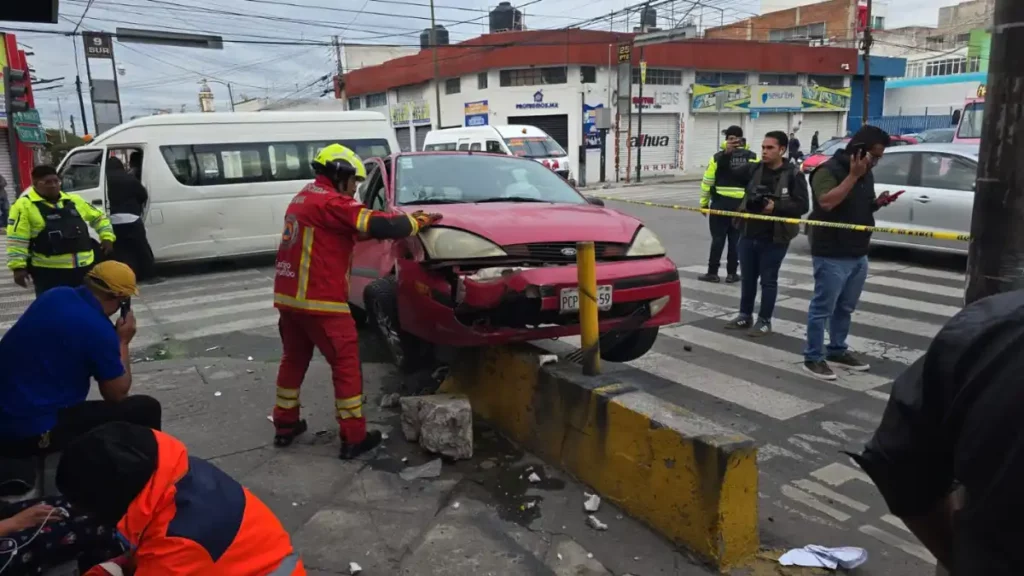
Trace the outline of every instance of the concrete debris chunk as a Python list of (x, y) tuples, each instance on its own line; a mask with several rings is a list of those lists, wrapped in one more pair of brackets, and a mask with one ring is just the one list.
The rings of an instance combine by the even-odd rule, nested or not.
[(470, 459), (473, 455), (472, 409), (468, 398), (462, 395), (442, 394), (427, 396), (403, 397), (400, 401), (402, 412), (402, 431), (408, 441), (418, 441), (421, 447), (430, 452), (439, 454), (454, 459)]
[(586, 512), (592, 513), (597, 512), (600, 507), (601, 501), (600, 495), (584, 493), (585, 500), (584, 503), (584, 508)]
[(399, 475), (404, 480), (409, 481), (424, 478), (434, 478), (440, 476), (442, 469), (442, 460), (438, 458), (419, 466), (409, 467), (401, 471)]
[(587, 518), (587, 525), (596, 530), (600, 531), (604, 531), (608, 529), (608, 525), (602, 522), (593, 515), (589, 515)]
[(533, 483), (537, 483), (541, 481), (541, 479), (539, 475), (538, 475), (534, 472), (532, 472), (528, 477), (529, 482)]
[(380, 402), (380, 408), (389, 408), (394, 407), (399, 405), (401, 398), (400, 394), (396, 393), (389, 393), (383, 395)]
[(362, 572), (362, 567), (358, 564), (354, 562), (350, 562), (349, 567), (349, 574), (354, 575), (358, 574)]

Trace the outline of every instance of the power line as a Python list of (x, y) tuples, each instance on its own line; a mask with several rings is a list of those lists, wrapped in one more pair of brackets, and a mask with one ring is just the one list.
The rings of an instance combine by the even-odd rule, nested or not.
[(82, 22), (85, 18), (85, 17), (89, 10), (92, 6), (94, 0), (89, 0), (78, 21), (75, 27), (74, 31), (78, 32), (77, 31), (81, 26)]

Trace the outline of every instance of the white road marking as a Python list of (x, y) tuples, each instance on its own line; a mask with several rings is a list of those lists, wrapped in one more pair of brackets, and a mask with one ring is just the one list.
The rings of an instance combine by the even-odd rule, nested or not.
[(900, 273), (909, 274), (920, 276), (957, 281), (966, 282), (966, 273), (946, 271), (947, 270), (930, 269), (910, 266), (899, 270)]
[(872, 433), (868, 430), (856, 425), (833, 421), (824, 421), (819, 424), (823, 430), (831, 435), (846, 441), (855, 441), (845, 432), (852, 431), (860, 432), (862, 434), (868, 434)]
[(890, 514), (885, 514), (880, 518), (885, 522), (906, 532), (911, 533), (909, 529), (902, 520), (895, 516)]
[[(960, 307), (933, 303), (901, 297), (867, 291), (863, 291), (859, 301), (890, 307), (913, 311), (948, 318), (955, 315), (961, 311)], [(814, 291), (814, 283), (793, 285), (791, 288), (799, 290)]]
[(937, 561), (933, 555), (923, 546), (919, 544), (909, 542), (897, 536), (891, 534), (871, 525), (865, 525), (858, 528), (860, 532), (870, 536), (884, 543), (897, 548), (930, 564), (935, 565)]
[(888, 402), (890, 398), (890, 394), (886, 392), (882, 391), (874, 390), (869, 390), (865, 392), (870, 396), (877, 399), (881, 400), (885, 402)]
[(804, 461), (803, 457), (786, 449), (773, 444), (766, 444), (758, 449), (757, 456), (757, 462), (760, 463), (766, 462), (777, 457), (788, 458), (798, 461)]
[(865, 512), (871, 507), (858, 501), (838, 493), (822, 485), (807, 479), (801, 479), (793, 482), (794, 485), (811, 494), (831, 500), (833, 503), (837, 503), (860, 512)]
[(811, 476), (824, 483), (834, 487), (840, 486), (851, 480), (858, 480), (869, 484), (873, 484), (868, 476), (860, 471), (840, 463), (833, 463), (812, 472)]
[(937, 284), (929, 284), (907, 280), (900, 278), (888, 276), (872, 276), (867, 279), (868, 284), (883, 286), (934, 294), (955, 298), (964, 298), (964, 287), (955, 288)]
[(840, 522), (844, 522), (852, 517), (845, 512), (841, 511), (822, 502), (813, 496), (791, 485), (786, 484), (781, 486), (781, 491), (783, 495), (792, 500), (827, 515)]

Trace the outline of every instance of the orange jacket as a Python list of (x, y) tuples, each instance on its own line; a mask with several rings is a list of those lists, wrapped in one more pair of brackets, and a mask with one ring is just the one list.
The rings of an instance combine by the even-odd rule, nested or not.
[[(173, 437), (155, 431), (159, 449), (157, 468), (147, 485), (131, 504), (126, 515), (118, 522), (118, 530), (128, 548), (137, 576), (305, 576), (306, 572), (301, 561), (293, 549), (288, 535), (274, 514), (256, 497), (226, 474), (204, 460), (188, 456), (184, 445)], [(88, 571), (85, 576), (98, 576), (110, 573), (101, 566)]]
[(349, 314), (348, 300), (349, 282), (354, 245), (361, 237), (395, 238), (413, 235), (419, 232), (420, 223), (411, 216), (401, 215), (393, 216), (383, 212), (370, 210), (353, 198), (337, 193), (326, 178), (318, 176), (316, 180), (306, 186), (292, 200), (286, 212), (284, 229), (277, 256), (274, 289), (274, 300), (276, 308), (297, 310), (313, 314)]

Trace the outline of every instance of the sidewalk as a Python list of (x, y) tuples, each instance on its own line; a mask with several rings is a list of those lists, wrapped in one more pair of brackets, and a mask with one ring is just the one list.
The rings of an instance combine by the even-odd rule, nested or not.
[(641, 175), (641, 183), (634, 182), (632, 175), (629, 184), (623, 180), (616, 182), (613, 175), (607, 182), (601, 183), (599, 182), (589, 183), (585, 186), (578, 189), (582, 191), (588, 191), (605, 190), (636, 186), (647, 186), (668, 185), (681, 183), (698, 182), (702, 179), (702, 174), (694, 172), (689, 174), (681, 175), (674, 174), (666, 175)]
[[(328, 367), (318, 359), (310, 368), (303, 393), (304, 414), (311, 431), (288, 449), (274, 449), (269, 419), (277, 358), (248, 359), (199, 357), (135, 363), (133, 392), (156, 396), (164, 405), (165, 430), (186, 442), (192, 454), (212, 461), (252, 490), (274, 510), (289, 531), (312, 574), (349, 574), (349, 562), (359, 563), (365, 575), (451, 576), (510, 575), (710, 575), (661, 538), (605, 502), (595, 516), (610, 527), (601, 533), (587, 527), (583, 505), (585, 488), (478, 425), (475, 434), (475, 457), (470, 461), (445, 464), (438, 478), (406, 481), (397, 475), (401, 470), (433, 459), (403, 438), (397, 410), (378, 408), (382, 393), (401, 390), (402, 378), (388, 364), (363, 364), (367, 414), (371, 426), (390, 435), (374, 460), (344, 462), (339, 460)], [(542, 479), (538, 483), (527, 481), (530, 466)], [(205, 354), (223, 354), (222, 348)]]

